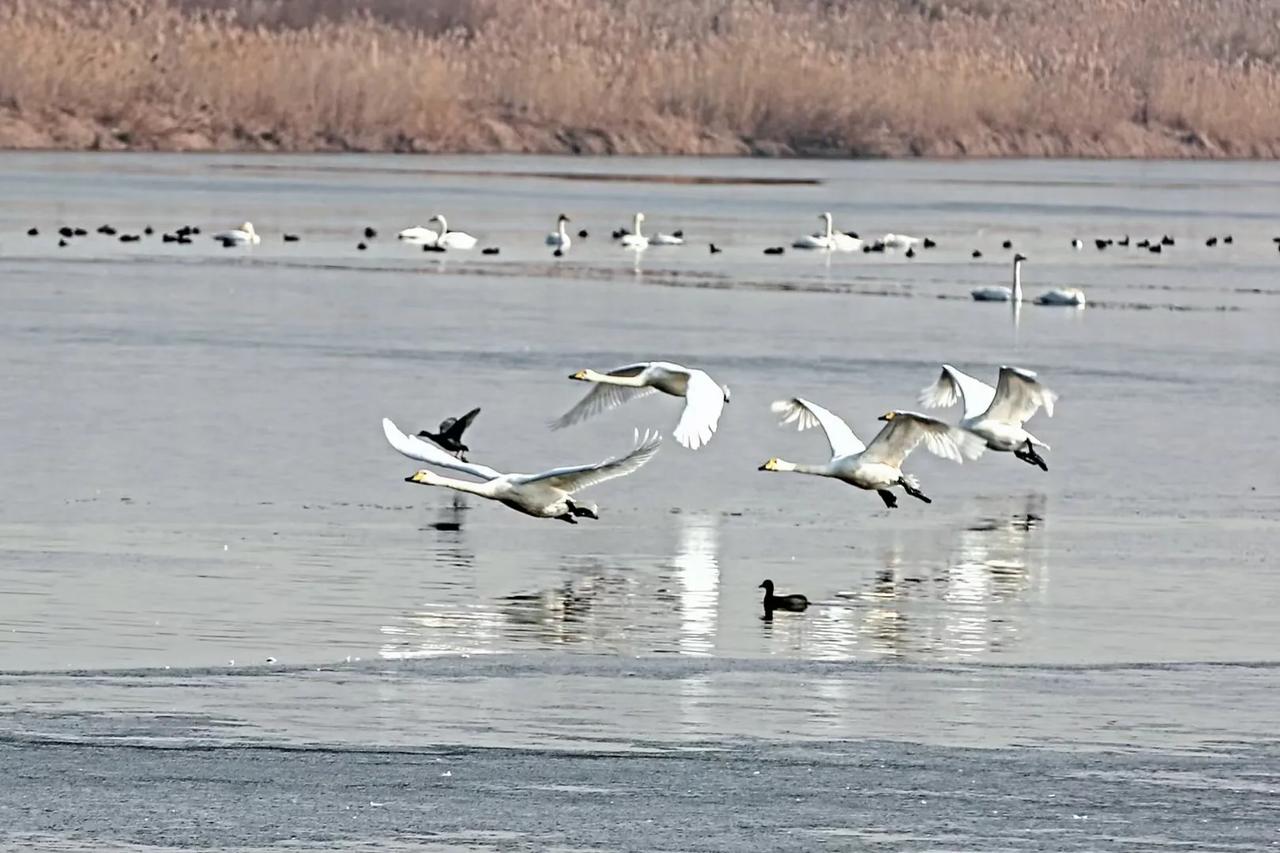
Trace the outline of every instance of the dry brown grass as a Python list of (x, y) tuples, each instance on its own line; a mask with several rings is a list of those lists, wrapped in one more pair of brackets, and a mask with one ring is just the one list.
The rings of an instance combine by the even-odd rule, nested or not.
[(978, 155), (1271, 156), (1280, 152), (1280, 4), (1265, 0), (531, 0), (0, 0), (0, 146), (418, 150), (464, 150)]

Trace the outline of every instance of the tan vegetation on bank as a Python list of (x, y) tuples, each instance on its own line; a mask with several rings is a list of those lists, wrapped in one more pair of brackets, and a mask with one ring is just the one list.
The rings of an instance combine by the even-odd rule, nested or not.
[(0, 147), (295, 150), (491, 151), (658, 153), (794, 153), (844, 155), (1275, 156), (1280, 150), (1280, 3), (1266, 0), (575, 0), (0, 0)]

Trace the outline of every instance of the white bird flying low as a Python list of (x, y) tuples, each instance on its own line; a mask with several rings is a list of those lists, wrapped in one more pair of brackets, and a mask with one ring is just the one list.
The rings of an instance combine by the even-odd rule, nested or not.
[(921, 490), (917, 478), (900, 470), (908, 455), (922, 442), (930, 452), (940, 457), (960, 463), (965, 459), (976, 459), (983, 451), (983, 443), (976, 437), (934, 418), (911, 412), (889, 411), (879, 419), (887, 423), (868, 445), (864, 445), (843, 420), (823, 407), (801, 398), (773, 402), (771, 409), (781, 416), (781, 425), (795, 422), (800, 431), (819, 425), (826, 435), (832, 454), (830, 462), (820, 465), (795, 464), (775, 457), (765, 462), (758, 470), (800, 473), (833, 478), (865, 490), (876, 491), (888, 509), (897, 507), (897, 497), (889, 490), (898, 485), (908, 494), (927, 503), (933, 502)]
[(958, 370), (949, 364), (944, 364), (937, 382), (921, 390), (919, 401), (928, 408), (951, 406), (958, 400), (963, 403), (964, 415), (958, 427), (983, 440), (987, 448), (1003, 452), (1012, 452), (1021, 460), (1047, 471), (1047, 464), (1034, 448), (1039, 447), (1049, 450), (1049, 446), (1024, 429), (1024, 425), (1042, 406), (1051, 418), (1058, 395), (1040, 384), (1035, 373), (1014, 367), (1001, 366), (996, 388)]
[(220, 241), (226, 244), (255, 245), (260, 243), (260, 237), (256, 232), (252, 223), (247, 221), (238, 228), (222, 231), (212, 235), (212, 239)]
[(730, 399), (729, 389), (716, 383), (703, 371), (668, 362), (646, 362), (624, 366), (602, 373), (589, 369), (581, 370), (571, 375), (570, 379), (595, 383), (595, 387), (575, 406), (551, 424), (552, 429), (561, 429), (632, 400), (658, 392), (685, 398), (686, 405), (672, 435), (683, 446), (693, 451), (707, 444), (715, 432), (724, 406)]
[(525, 514), (541, 518), (553, 518), (576, 524), (578, 517), (598, 518), (598, 507), (593, 503), (575, 498), (576, 493), (596, 484), (633, 473), (647, 463), (658, 451), (661, 440), (660, 434), (647, 432), (642, 437), (637, 430), (635, 446), (626, 454), (594, 464), (556, 468), (537, 474), (505, 474), (487, 466), (462, 461), (431, 444), (405, 434), (389, 419), (383, 418), (384, 433), (391, 446), (405, 456), (434, 466), (462, 472), (482, 481), (476, 482), (447, 477), (423, 468), (406, 478), (407, 482), (442, 487), (496, 501)]

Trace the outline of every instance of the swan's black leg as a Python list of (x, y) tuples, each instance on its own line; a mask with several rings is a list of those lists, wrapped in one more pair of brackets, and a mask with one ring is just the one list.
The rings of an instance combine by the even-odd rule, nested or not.
[(891, 509), (897, 507), (897, 499), (895, 495), (888, 490), (882, 489), (877, 491), (877, 494), (881, 497), (886, 507)]
[(932, 500), (919, 489), (914, 486), (904, 478), (898, 481), (906, 493), (926, 503), (932, 503)]
[(1048, 468), (1047, 464), (1043, 458), (1037, 453), (1029, 440), (1025, 444), (1023, 449), (1015, 450), (1015, 456), (1021, 460), (1039, 468), (1047, 473)]
[(557, 518), (570, 524), (576, 524), (578, 523), (576, 519), (571, 513), (566, 513), (557, 517)]

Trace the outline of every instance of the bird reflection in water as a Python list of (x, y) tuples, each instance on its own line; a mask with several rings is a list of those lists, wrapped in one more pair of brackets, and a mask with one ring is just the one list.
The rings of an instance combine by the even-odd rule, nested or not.
[(678, 590), (680, 619), (678, 648), (682, 654), (701, 655), (711, 654), (715, 648), (717, 625), (719, 583), (717, 518), (699, 513), (683, 513), (675, 517), (679, 519), (678, 542), (672, 565)]
[(470, 569), (474, 562), (474, 554), (466, 548), (463, 527), (463, 518), (470, 507), (465, 496), (455, 493), (449, 503), (439, 507), (435, 520), (421, 530), (426, 531), (434, 530), (438, 535), (435, 539), (435, 550), (437, 559), (448, 567), (456, 569)]

